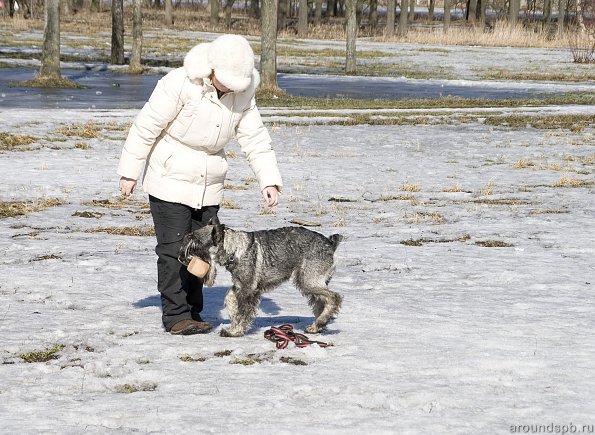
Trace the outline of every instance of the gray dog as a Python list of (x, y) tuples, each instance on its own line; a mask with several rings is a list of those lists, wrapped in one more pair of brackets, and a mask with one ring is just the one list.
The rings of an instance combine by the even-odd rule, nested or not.
[(315, 321), (304, 330), (308, 333), (317, 333), (324, 329), (328, 322), (340, 309), (342, 298), (339, 294), (329, 290), (328, 285), (335, 268), (334, 253), (343, 237), (337, 233), (327, 238), (321, 234), (302, 227), (288, 227), (252, 232), (236, 231), (214, 221), (210, 224), (186, 235), (183, 239), (179, 257), (180, 262), (187, 265), (194, 255), (211, 265), (204, 279), (207, 286), (213, 286), (216, 275), (216, 264), (225, 267), (231, 274), (233, 284), (226, 294), (225, 301), (231, 320), (231, 327), (221, 330), (221, 336), (230, 337), (243, 336), (255, 317), (263, 293), (273, 289), (292, 278), (297, 288), (306, 296), (315, 316)]

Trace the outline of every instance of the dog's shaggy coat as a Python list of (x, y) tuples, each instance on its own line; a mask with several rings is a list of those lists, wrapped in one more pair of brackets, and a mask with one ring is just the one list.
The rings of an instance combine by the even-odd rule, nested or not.
[(331, 318), (338, 313), (343, 299), (339, 294), (329, 290), (328, 285), (335, 268), (334, 253), (342, 238), (338, 233), (328, 237), (302, 227), (285, 227), (276, 229), (251, 232), (237, 231), (217, 223), (204, 227), (186, 235), (182, 243), (179, 260), (187, 266), (192, 257), (196, 256), (211, 264), (204, 281), (207, 286), (213, 286), (216, 275), (216, 264), (224, 266), (231, 274), (233, 284), (226, 294), (225, 302), (231, 321), (231, 326), (221, 331), (222, 336), (236, 337), (243, 336), (255, 317), (263, 293), (271, 290), (290, 279), (308, 300), (315, 317), (314, 322), (304, 330), (308, 333), (317, 333), (324, 329)]

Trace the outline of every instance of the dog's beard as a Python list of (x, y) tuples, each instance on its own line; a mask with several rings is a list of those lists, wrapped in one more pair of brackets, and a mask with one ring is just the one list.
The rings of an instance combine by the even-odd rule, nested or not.
[(216, 276), (216, 265), (213, 257), (211, 257), (209, 263), (209, 268), (206, 275), (203, 279), (204, 284), (208, 287), (212, 287), (214, 284)]
[(178, 258), (179, 262), (185, 265), (186, 266), (188, 266), (190, 261), (193, 256), (191, 253), (195, 248), (195, 241), (191, 239), (190, 239), (186, 245), (183, 249)]

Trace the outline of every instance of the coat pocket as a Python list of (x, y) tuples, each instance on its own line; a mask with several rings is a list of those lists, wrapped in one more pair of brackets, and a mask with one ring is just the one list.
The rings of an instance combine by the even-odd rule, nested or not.
[[(155, 233), (158, 244), (163, 245), (167, 245), (181, 242), (185, 234), (190, 231), (188, 211), (182, 205), (161, 200), (157, 198), (150, 196), (150, 207), (155, 226)], [(177, 247), (174, 246), (171, 255), (177, 254)]]
[(195, 183), (203, 177), (205, 173), (206, 155), (205, 153), (181, 144), (172, 144), (165, 140), (161, 140), (156, 146), (149, 160), (149, 171), (159, 176), (180, 181)]
[(166, 172), (166, 168), (168, 163), (172, 156), (172, 150), (168, 143), (164, 141), (159, 141), (150, 156), (148, 161), (149, 169), (153, 172), (163, 176)]
[(228, 168), (228, 164), (223, 152), (215, 155), (207, 155), (207, 185), (223, 184), (225, 180)]

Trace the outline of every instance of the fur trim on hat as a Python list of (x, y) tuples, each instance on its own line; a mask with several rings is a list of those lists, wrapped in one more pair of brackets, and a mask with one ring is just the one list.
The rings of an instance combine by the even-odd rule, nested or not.
[(198, 44), (189, 51), (184, 60), (184, 67), (188, 76), (191, 80), (208, 78), (213, 70), (218, 81), (228, 88), (233, 91), (240, 92), (255, 90), (260, 82), (260, 77), (254, 66), (254, 54), (247, 40), (239, 35), (222, 35), (210, 43)]
[(212, 69), (208, 62), (207, 54), (211, 43), (203, 43), (195, 46), (185, 56), (183, 63), (187, 76), (192, 80), (208, 78), (212, 71)]

